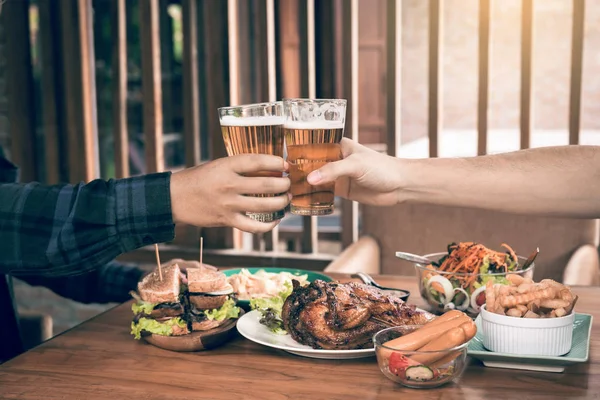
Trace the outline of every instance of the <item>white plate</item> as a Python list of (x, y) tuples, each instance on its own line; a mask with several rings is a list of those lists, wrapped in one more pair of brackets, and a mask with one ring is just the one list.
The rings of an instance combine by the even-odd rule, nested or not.
[(332, 350), (314, 349), (296, 342), (290, 335), (282, 335), (273, 333), (265, 326), (260, 323), (261, 313), (255, 310), (242, 316), (237, 323), (237, 328), (241, 335), (254, 342), (262, 345), (282, 350), (296, 355), (313, 358), (328, 359), (352, 359), (372, 357), (375, 356), (375, 348), (352, 350)]

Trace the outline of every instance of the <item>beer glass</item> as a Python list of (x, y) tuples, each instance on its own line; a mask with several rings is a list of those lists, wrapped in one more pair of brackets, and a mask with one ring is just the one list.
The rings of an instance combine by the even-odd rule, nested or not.
[[(266, 154), (284, 157), (283, 116), (282, 102), (271, 102), (219, 108), (220, 124), (226, 149), (229, 156), (240, 154)], [(285, 210), (280, 210), (273, 213), (246, 213), (250, 218), (262, 222), (270, 222), (284, 218)], [(281, 177), (282, 173), (264, 171), (251, 176), (266, 176)], [(262, 197), (274, 196), (269, 194), (253, 195), (251, 196)]]
[(340, 99), (283, 99), (285, 121), (283, 125), (287, 152), (287, 160), (290, 166), (291, 191), (292, 197), (290, 209), (293, 214), (306, 216), (327, 215), (333, 213), (335, 184), (309, 185), (306, 179), (308, 174), (328, 163), (341, 159), (341, 149), (339, 144), (343, 136), (346, 111), (346, 100)]

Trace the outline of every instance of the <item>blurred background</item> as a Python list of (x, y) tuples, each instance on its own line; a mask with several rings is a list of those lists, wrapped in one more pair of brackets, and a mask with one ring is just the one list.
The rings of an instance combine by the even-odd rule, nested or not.
[[(345, 134), (390, 155), (415, 158), (471, 156), (516, 150), (521, 148), (568, 144), (600, 144), (600, 2), (579, 0), (76, 0), (7, 0), (0, 16), (0, 144), (23, 170), (23, 180), (50, 183), (87, 181), (97, 177), (108, 179), (167, 169), (176, 170), (225, 155), (217, 118), (216, 107), (300, 96), (349, 98), (350, 104)], [(210, 261), (218, 265), (292, 265), (320, 269), (364, 233), (363, 210), (354, 204), (338, 201), (333, 216), (303, 219), (289, 214), (275, 233), (257, 238), (229, 230), (179, 228), (176, 242), (164, 246), (163, 256), (197, 257), (197, 239), (202, 233)], [(102, 305), (79, 305), (60, 298), (45, 290), (17, 283), (16, 294), (20, 309), (51, 313), (55, 334), (109, 307)], [(143, 249), (123, 259), (151, 263), (152, 253)]]

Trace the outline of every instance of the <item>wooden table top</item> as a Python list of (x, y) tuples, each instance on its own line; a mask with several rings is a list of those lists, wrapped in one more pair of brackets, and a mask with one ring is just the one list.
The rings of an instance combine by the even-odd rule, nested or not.
[[(80, 399), (161, 399), (174, 398), (235, 400), (240, 399), (396, 399), (406, 394), (425, 399), (475, 399), (516, 398), (529, 399), (600, 398), (600, 328), (597, 321), (600, 316), (600, 288), (573, 288), (580, 297), (577, 312), (593, 314), (596, 320), (593, 329), (589, 363), (568, 367), (564, 373), (547, 373), (486, 368), (478, 360), (472, 360), (459, 383), (428, 390), (407, 389), (387, 379), (380, 371), (374, 358), (354, 360), (323, 360), (300, 357), (253, 343), (237, 335), (235, 339), (222, 347), (207, 352), (187, 353), (169, 352), (135, 340), (130, 336), (130, 303), (124, 304), (96, 317), (0, 366), (0, 398), (47, 399), (57, 398)], [(398, 277), (382, 276), (376, 278), (382, 285), (408, 289), (413, 293), (409, 301), (423, 308), (414, 277)], [(330, 274), (335, 278), (346, 278), (342, 275)]]

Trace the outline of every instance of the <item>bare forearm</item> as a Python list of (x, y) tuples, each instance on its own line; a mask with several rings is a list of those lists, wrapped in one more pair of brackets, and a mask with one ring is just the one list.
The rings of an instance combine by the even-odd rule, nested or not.
[(600, 217), (600, 146), (564, 146), (562, 147), (542, 148), (482, 157), (448, 159), (399, 160), (402, 180), (399, 196), (400, 201), (411, 201), (423, 203), (481, 208), (508, 212), (571, 217)]

